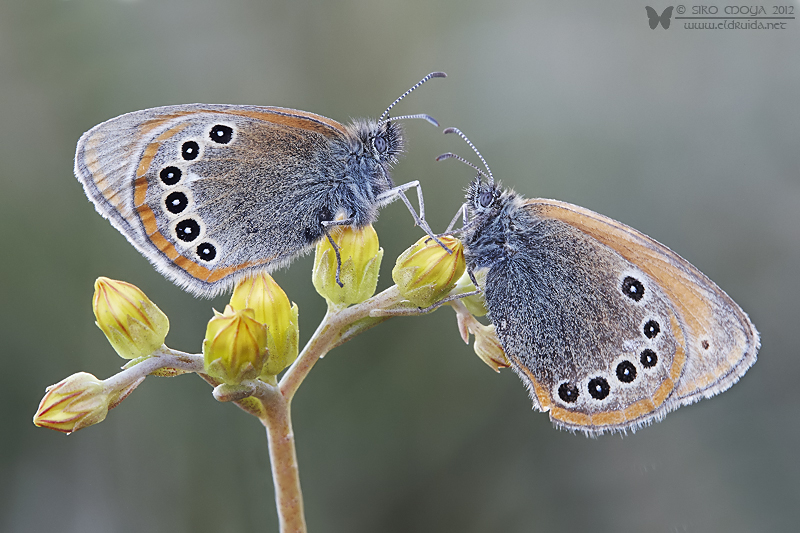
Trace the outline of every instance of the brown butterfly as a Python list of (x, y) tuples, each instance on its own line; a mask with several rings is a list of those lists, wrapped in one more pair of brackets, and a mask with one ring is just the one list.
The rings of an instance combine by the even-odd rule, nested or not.
[[(491, 321), (514, 370), (528, 387), (535, 409), (548, 411), (555, 426), (592, 435), (608, 432), (633, 430), (663, 418), (670, 411), (728, 389), (755, 363), (760, 336), (744, 311), (711, 280), (675, 252), (633, 228), (581, 207), (554, 200), (526, 199), (495, 184), (488, 166), (469, 140), (454, 127), (444, 131), (459, 133), (483, 160), (486, 172), (475, 167), (480, 173), (467, 192), (463, 213), (463, 237), (468, 273), (486, 270), (482, 289)], [(466, 160), (450, 153), (438, 157)]]
[[(397, 99), (377, 120), (355, 120), (347, 126), (313, 113), (277, 107), (193, 104), (161, 107), (125, 114), (93, 127), (78, 140), (74, 172), (95, 206), (164, 276), (195, 295), (214, 296), (255, 271), (270, 271), (289, 264), (296, 257), (310, 250), (335, 225), (367, 226), (377, 219), (379, 208), (399, 198), (409, 207), (417, 224), (433, 237), (425, 218), (421, 189), (417, 180), (395, 187), (389, 175), (392, 166), (403, 151), (404, 137), (397, 120), (420, 117), (438, 125), (429, 115), (389, 116), (389, 111), (405, 96), (431, 78), (446, 76), (434, 71)], [(421, 211), (417, 215), (403, 191), (416, 187)]]

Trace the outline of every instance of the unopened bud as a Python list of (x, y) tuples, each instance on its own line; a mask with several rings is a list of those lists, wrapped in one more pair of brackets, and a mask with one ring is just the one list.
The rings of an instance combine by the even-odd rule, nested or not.
[(465, 264), (463, 252), (463, 246), (460, 240), (451, 236), (444, 236), (439, 239), (453, 252), (449, 253), (429, 237), (423, 237), (399, 256), (392, 272), (392, 276), (402, 296), (421, 308), (429, 307), (447, 295), (465, 271)]
[(237, 285), (230, 300), (230, 305), (234, 310), (253, 309), (255, 321), (267, 325), (268, 353), (260, 374), (269, 381), (295, 360), (298, 354), (298, 342), (299, 334), (297, 305), (291, 303), (283, 290), (269, 274), (262, 273), (258, 275), (244, 280)]
[(383, 255), (383, 250), (379, 248), (378, 236), (371, 224), (359, 229), (348, 226), (337, 226), (330, 229), (331, 238), (338, 247), (341, 260), (340, 279), (342, 286), (336, 282), (337, 262), (336, 253), (327, 238), (322, 238), (316, 246), (313, 276), (313, 283), (318, 293), (335, 305), (350, 305), (360, 303), (371, 297), (376, 289), (380, 265)]
[(261, 370), (266, 356), (267, 344), (267, 327), (255, 320), (253, 309), (234, 310), (231, 306), (226, 306), (225, 312), (221, 314), (215, 311), (215, 316), (209, 321), (203, 346), (204, 364), (206, 373), (229, 384), (236, 384), (246, 380), (256, 379)]
[(105, 390), (103, 382), (90, 373), (79, 372), (46, 389), (46, 393), (40, 403), (33, 420), (35, 425), (60, 431), (68, 434), (83, 428), (100, 422), (105, 419), (112, 398)]
[(493, 369), (498, 372), (500, 368), (506, 368), (510, 366), (509, 362), (498, 337), (496, 336), (494, 323), (487, 326), (479, 325), (470, 329), (475, 337), (473, 348), (478, 357)]
[(149, 355), (162, 346), (169, 329), (169, 319), (137, 286), (124, 282), (101, 277), (96, 280), (93, 301), (93, 308), (97, 324), (118, 354), (126, 360)]

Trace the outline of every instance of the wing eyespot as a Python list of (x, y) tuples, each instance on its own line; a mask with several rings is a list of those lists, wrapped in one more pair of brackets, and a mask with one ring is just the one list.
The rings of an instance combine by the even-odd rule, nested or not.
[(660, 333), (661, 329), (659, 323), (654, 319), (650, 319), (644, 324), (643, 328), (643, 332), (645, 336), (649, 339), (653, 339)]
[(218, 254), (218, 250), (216, 245), (210, 242), (203, 242), (197, 246), (195, 250), (198, 258), (205, 263), (211, 263), (217, 258)]
[(214, 143), (221, 144), (228, 144), (232, 141), (234, 132), (233, 128), (227, 125), (221, 124), (216, 124), (210, 129), (209, 133), (209, 137)]
[(181, 157), (185, 160), (190, 161), (194, 160), (198, 158), (200, 154), (200, 145), (196, 141), (192, 140), (188, 140), (181, 144)]
[(202, 232), (202, 228), (199, 222), (193, 218), (184, 218), (176, 223), (174, 226), (174, 231), (176, 238), (185, 243), (190, 243), (198, 239)]
[(658, 357), (655, 351), (649, 348), (643, 350), (640, 354), (640, 362), (645, 369), (650, 369), (656, 366), (658, 362)]
[(169, 193), (164, 200), (164, 206), (167, 211), (172, 214), (175, 215), (182, 213), (189, 205), (189, 199), (187, 194), (183, 191), (178, 190)]
[(566, 403), (574, 403), (578, 400), (579, 394), (579, 389), (574, 383), (566, 382), (561, 384), (558, 388), (558, 395), (561, 400)]
[(175, 166), (168, 166), (159, 171), (159, 177), (163, 184), (167, 186), (172, 186), (176, 184), (181, 180), (183, 173), (181, 169)]
[(625, 383), (632, 383), (637, 377), (637, 370), (635, 365), (630, 361), (626, 359), (620, 362), (617, 366), (615, 372), (617, 378), (620, 382)]
[(606, 378), (602, 377), (595, 377), (588, 381), (588, 391), (591, 397), (597, 400), (603, 400), (609, 396), (610, 392), (610, 386)]
[(626, 276), (622, 283), (621, 290), (624, 295), (636, 302), (641, 301), (645, 293), (645, 288), (642, 282), (638, 279), (631, 276)]

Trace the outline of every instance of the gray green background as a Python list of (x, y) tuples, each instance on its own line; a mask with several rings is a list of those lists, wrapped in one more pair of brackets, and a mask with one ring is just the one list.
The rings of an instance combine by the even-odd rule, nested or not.
[[(32, 426), (31, 419), (46, 386), (82, 369), (105, 379), (122, 364), (95, 325), (91, 309), (92, 283), (101, 274), (139, 285), (171, 317), (170, 347), (197, 353), (212, 306), (221, 309), (226, 300), (197, 301), (165, 280), (93, 209), (71, 171), (76, 140), (89, 127), (119, 114), (147, 107), (194, 102), (292, 106), (337, 119), (380, 114), (392, 100), (430, 70), (446, 70), (449, 78), (430, 82), (398, 106), (397, 113), (426, 112), (465, 131), (483, 152), (498, 179), (528, 197), (551, 197), (581, 205), (632, 225), (670, 246), (709, 275), (748, 312), (763, 336), (758, 363), (731, 391), (669, 415), (663, 422), (631, 435), (589, 439), (553, 429), (546, 414), (532, 412), (525, 390), (511, 370), (495, 374), (459, 339), (453, 313), (445, 308), (428, 317), (392, 320), (334, 351), (317, 365), (296, 396), (293, 413), (310, 532), (794, 531), (800, 518), (800, 417), (798, 327), (800, 232), (800, 59), (800, 20), (781, 31), (688, 31), (677, 20), (669, 30), (648, 28), (644, 3), (497, 1), (336, 2), (4, 0), (0, 5), (0, 370), (0, 530), (6, 532), (206, 532), (277, 531), (265, 437), (259, 423), (231, 405), (218, 404), (198, 377), (150, 378), (101, 424), (68, 437)], [(430, 223), (441, 231), (458, 207), (473, 172), (454, 161), (434, 163), (436, 154), (453, 150), (475, 160), (464, 143), (421, 121), (408, 122), (409, 152), (393, 174), (398, 183), (419, 179), (424, 186)], [(395, 257), (422, 234), (400, 203), (386, 208), (376, 226), (386, 253), (379, 288), (388, 286)], [(306, 340), (325, 311), (310, 282), (311, 256), (275, 276), (300, 308), (301, 335)]]

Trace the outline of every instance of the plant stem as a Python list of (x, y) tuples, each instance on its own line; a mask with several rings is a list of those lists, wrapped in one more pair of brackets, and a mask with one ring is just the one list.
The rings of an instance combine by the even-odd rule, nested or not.
[(290, 413), (290, 400), (284, 397), (278, 390), (271, 387), (258, 397), (265, 407), (266, 415), (262, 421), (267, 431), (270, 460), (275, 492), (276, 505), (281, 533), (306, 533), (306, 529), (295, 445)]
[[(402, 298), (396, 286), (392, 286), (362, 303), (351, 307), (341, 308), (330, 305), (324, 318), (298, 357), (280, 381), (279, 387), (285, 398), (290, 402), (299, 386), (318, 360), (337, 344), (341, 335), (345, 332), (347, 327), (360, 320), (370, 317), (370, 311), (388, 308), (400, 302)], [(376, 323), (385, 319), (374, 319)], [(350, 338), (356, 334), (349, 334)]]

